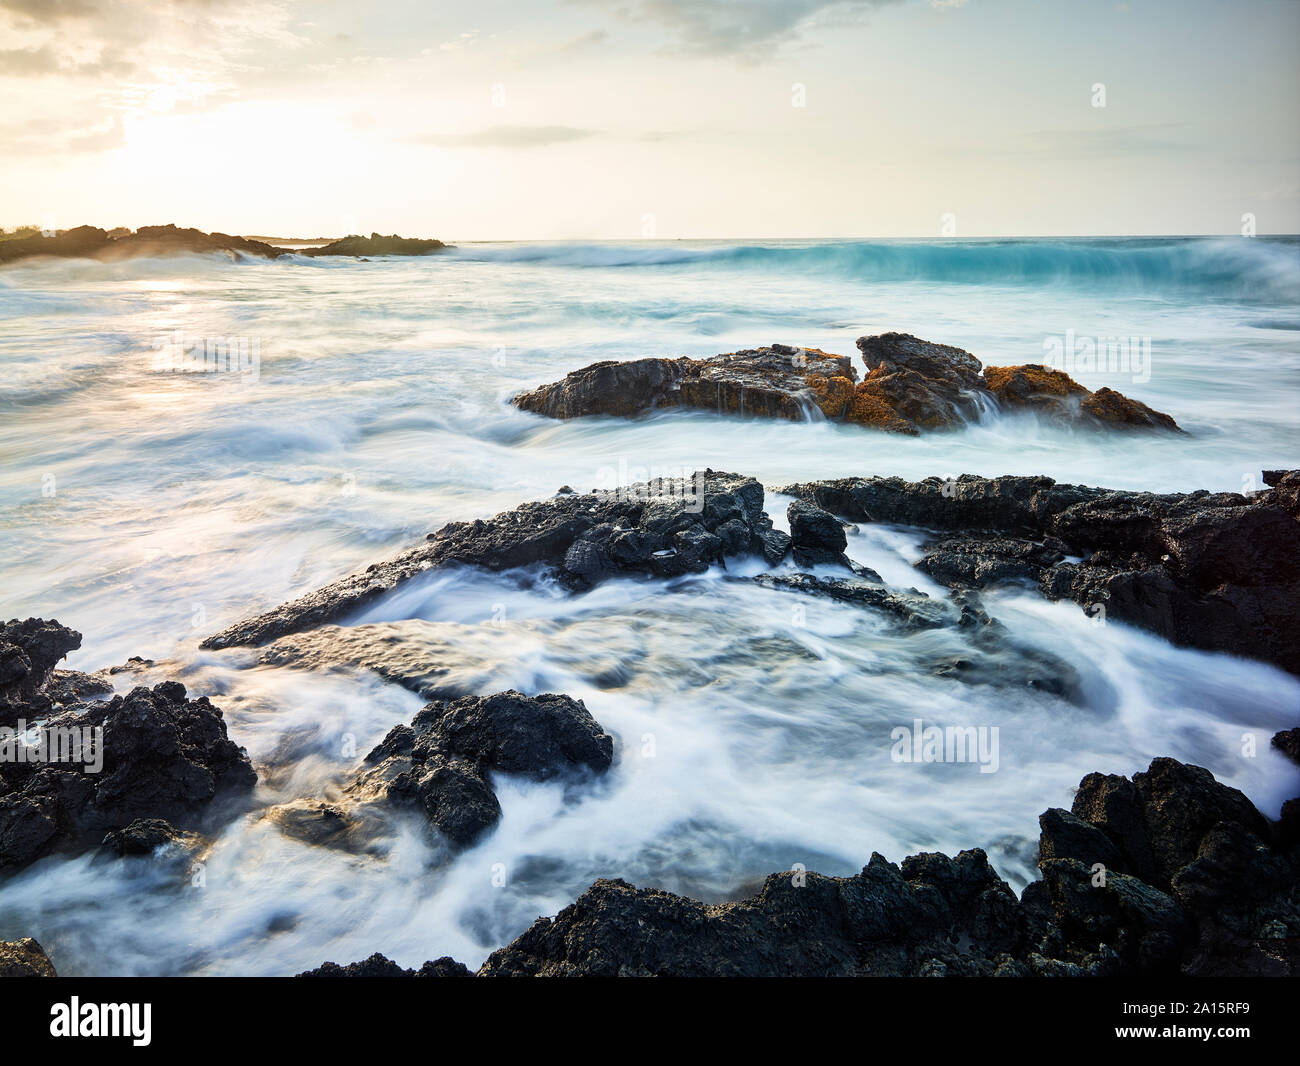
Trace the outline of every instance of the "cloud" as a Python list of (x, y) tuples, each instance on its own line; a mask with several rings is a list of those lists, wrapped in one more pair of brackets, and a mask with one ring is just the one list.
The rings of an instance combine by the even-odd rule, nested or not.
[(105, 50), (94, 60), (80, 60), (56, 53), (49, 44), (35, 48), (0, 51), (0, 76), (15, 77), (37, 77), (49, 75), (112, 76), (125, 76), (134, 69), (133, 64), (111, 51)]
[(89, 127), (59, 129), (47, 122), (32, 120), (22, 123), (0, 126), (0, 140), (6, 153), (16, 155), (56, 154), (62, 156), (100, 152), (125, 146), (125, 133), (119, 118), (113, 117), (108, 123)]
[(632, 22), (654, 24), (666, 28), (685, 52), (705, 56), (733, 55), (753, 60), (766, 57), (782, 45), (796, 40), (813, 24), (858, 19), (869, 11), (900, 0), (637, 0), (630, 4), (607, 0), (575, 0), (589, 5), (612, 8), (617, 15)]
[(82, 0), (0, 0), (0, 10), (10, 11), (35, 22), (54, 22), (66, 18), (87, 16), (95, 13), (96, 9), (93, 5)]
[(417, 138), (420, 143), (444, 147), (492, 148), (525, 149), (573, 142), (593, 137), (597, 131), (583, 128), (556, 125), (544, 126), (499, 125), (472, 132), (453, 134), (433, 134)]

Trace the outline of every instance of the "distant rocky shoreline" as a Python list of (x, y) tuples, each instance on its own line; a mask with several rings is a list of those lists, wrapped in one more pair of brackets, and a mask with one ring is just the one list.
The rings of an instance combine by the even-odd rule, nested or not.
[(291, 255), (314, 257), (347, 256), (420, 256), (443, 250), (448, 247), (440, 240), (384, 236), (374, 232), (368, 237), (352, 235), (314, 247), (279, 247), (262, 241), (216, 232), (211, 233), (168, 225), (142, 227), (134, 231), (107, 231), (93, 226), (82, 226), (51, 234), (0, 240), (0, 265), (36, 257), (91, 258), (109, 261), (150, 256), (221, 253), (270, 259)]

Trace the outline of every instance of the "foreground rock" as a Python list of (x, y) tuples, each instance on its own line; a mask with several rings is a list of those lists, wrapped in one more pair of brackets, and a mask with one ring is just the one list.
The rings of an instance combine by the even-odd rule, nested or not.
[(13, 619), (0, 625), (0, 726), (11, 726), (21, 717), (26, 716), (34, 720), (38, 713), (42, 716), (49, 713), (55, 703), (45, 692), (51, 680), (58, 662), (81, 645), (81, 634), (55, 622), (36, 618), (23, 620)]
[(351, 978), (468, 977), (472, 974), (464, 965), (447, 956), (425, 963), (419, 970), (404, 969), (381, 954), (376, 953), (364, 961), (341, 966), (332, 962), (326, 962), (316, 969), (299, 973), (297, 977), (316, 978)]
[(0, 941), (0, 977), (57, 977), (55, 969), (42, 947), (35, 939), (25, 938), (17, 941)]
[(365, 759), (368, 768), (348, 790), (355, 797), (383, 796), (396, 805), (420, 807), (433, 825), (458, 847), (472, 844), (501, 818), (501, 810), (490, 782), (490, 773), (498, 771), (544, 780), (567, 771), (605, 772), (613, 760), (613, 739), (603, 731), (582, 702), (563, 695), (544, 694), (531, 698), (513, 690), (486, 697), (470, 697), (428, 704), (408, 726), (396, 726)]
[(38, 235), (0, 242), (0, 264), (42, 256), (68, 258), (93, 258), (105, 261), (179, 254), (208, 254), (216, 252), (270, 259), (292, 254), (317, 257), (343, 255), (352, 256), (423, 255), (446, 248), (442, 241), (373, 234), (369, 237), (350, 236), (318, 248), (295, 249), (278, 247), (262, 241), (216, 232), (212, 233), (170, 225), (141, 227), (133, 232), (111, 233), (97, 227), (83, 226), (46, 236)]
[(1229, 493), (1155, 494), (1060, 484), (1047, 477), (979, 477), (911, 482), (898, 478), (853, 478), (796, 485), (781, 490), (851, 521), (894, 523), (940, 531), (917, 566), (950, 588), (980, 588), (1013, 581), (1034, 582), (1049, 599), (1072, 599), (1096, 617), (1133, 623), (1180, 645), (1262, 659), (1300, 675), (1300, 502), (1300, 471), (1269, 471), (1264, 476), (1269, 489), (1251, 496)]
[[(1294, 976), (1300, 973), (1300, 903), (1295, 888), (1300, 872), (1300, 846), (1284, 824), (1267, 822), (1239, 791), (1218, 783), (1207, 770), (1162, 758), (1132, 778), (1091, 774), (1082, 781), (1072, 811), (1049, 810), (1040, 817), (1040, 880), (1030, 883), (1018, 899), (977, 848), (951, 858), (935, 853), (915, 854), (896, 866), (877, 853), (857, 876), (838, 878), (794, 871), (769, 875), (758, 896), (714, 906), (662, 891), (602, 878), (554, 918), (543, 918), (482, 965), (479, 976), (1238, 976)], [(377, 955), (350, 968), (329, 964), (314, 972), (341, 976), (401, 969)]]
[(643, 483), (605, 492), (562, 494), (548, 500), (528, 503), (487, 520), (450, 523), (417, 546), (254, 619), (236, 624), (202, 642), (209, 649), (258, 644), (333, 622), (434, 566), (469, 565), (497, 571), (538, 564), (548, 565), (572, 589), (587, 589), (613, 576), (638, 574), (669, 578), (707, 570), (710, 565), (735, 556), (760, 555), (773, 566), (788, 554), (791, 538), (774, 528), (763, 510), (764, 490), (758, 480), (708, 469), (689, 478)]
[(1036, 365), (982, 368), (978, 359), (960, 348), (924, 341), (907, 334), (889, 333), (857, 339), (867, 374), (860, 382), (850, 359), (821, 351), (779, 344), (702, 359), (683, 357), (601, 362), (573, 372), (560, 381), (517, 395), (513, 401), (520, 409), (562, 419), (598, 414), (630, 416), (657, 408), (677, 406), (799, 420), (816, 410), (827, 418), (910, 435), (974, 422), (988, 408), (1029, 410), (1041, 416), (1072, 425), (1179, 430), (1173, 419), (1111, 389), (1087, 390), (1062, 372)]
[(104, 841), (121, 853), (136, 853), (180, 834), (173, 826), (197, 826), (214, 813), (213, 800), (248, 792), (257, 780), (246, 753), (229, 739), (221, 712), (204, 697), (188, 700), (183, 684), (166, 682), (105, 701), (76, 695), (92, 685), (75, 681), (92, 678), (67, 672), (60, 684), (69, 701), (55, 704), (48, 691), (59, 673), (49, 669), (51, 658), (60, 647), (79, 647), (80, 635), (51, 621), (9, 622), (3, 630), (31, 668), (7, 689), (9, 724), (0, 730), (0, 873), (11, 873), (54, 851), (83, 850)]

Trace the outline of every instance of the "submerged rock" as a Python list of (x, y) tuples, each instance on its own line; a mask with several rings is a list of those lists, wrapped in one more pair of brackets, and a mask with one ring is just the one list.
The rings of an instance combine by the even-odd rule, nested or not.
[(849, 357), (780, 344), (700, 359), (686, 357), (604, 361), (570, 373), (562, 380), (517, 395), (512, 402), (521, 409), (561, 419), (600, 414), (628, 417), (660, 407), (678, 406), (803, 421), (816, 411), (828, 418), (911, 435), (954, 427), (977, 420), (988, 408), (1027, 409), (1059, 421), (1088, 426), (1179, 429), (1172, 418), (1107, 388), (1092, 393), (1062, 372), (1036, 365), (982, 368), (978, 359), (960, 348), (925, 341), (908, 334), (889, 333), (857, 339), (867, 374), (860, 382)]
[(57, 977), (56, 972), (49, 958), (39, 943), (34, 938), (25, 938), (15, 941), (0, 941), (0, 977)]
[(368, 767), (347, 790), (355, 799), (385, 798), (400, 805), (421, 807), (431, 822), (456, 846), (468, 846), (500, 820), (501, 811), (488, 777), (494, 770), (543, 780), (572, 771), (605, 772), (613, 760), (613, 739), (603, 731), (581, 701), (551, 693), (529, 698), (514, 690), (491, 695), (431, 703), (418, 713), (410, 726), (398, 725), (364, 759)]
[(1232, 493), (1155, 494), (1060, 484), (1047, 477), (963, 477), (910, 482), (894, 477), (849, 478), (791, 486), (780, 490), (852, 521), (893, 523), (964, 535), (934, 539), (917, 565), (949, 587), (985, 587), (1009, 581), (1033, 582), (1049, 599), (1073, 599), (1095, 617), (1128, 622), (1159, 634), (1175, 644), (1263, 659), (1300, 675), (1300, 507), (1300, 471), (1273, 472), (1270, 489), (1248, 496)]

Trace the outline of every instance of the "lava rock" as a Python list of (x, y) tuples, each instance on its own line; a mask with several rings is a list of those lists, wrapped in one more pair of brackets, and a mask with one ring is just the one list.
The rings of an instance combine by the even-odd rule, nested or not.
[(408, 726), (396, 726), (366, 757), (367, 768), (348, 789), (358, 800), (381, 795), (396, 804), (421, 807), (431, 822), (456, 846), (469, 846), (499, 821), (502, 812), (488, 779), (492, 771), (516, 773), (539, 781), (574, 771), (605, 772), (613, 761), (613, 738), (604, 733), (581, 701), (551, 693), (529, 698), (513, 690), (486, 697), (472, 697), (429, 703)]
[(1155, 494), (1060, 484), (1047, 477), (962, 477), (908, 482), (900, 478), (849, 478), (789, 486), (780, 490), (851, 521), (895, 523), (961, 535), (935, 538), (918, 566), (949, 587), (986, 587), (1005, 582), (1034, 580), (1047, 598), (1073, 600), (1096, 617), (1128, 622), (1157, 633), (1176, 644), (1264, 659), (1300, 675), (1300, 559), (1300, 471), (1273, 472), (1270, 489), (1248, 496), (1232, 493)]
[(0, 977), (57, 977), (52, 963), (39, 943), (34, 938), (25, 938), (15, 941), (0, 941)]
[(423, 977), (468, 977), (472, 975), (467, 967), (448, 956), (424, 963), (419, 970), (405, 969), (381, 954), (377, 953), (362, 961), (345, 965), (328, 962), (313, 970), (298, 973), (297, 977), (312, 978), (400, 978)]
[(763, 510), (764, 488), (756, 479), (706, 469), (686, 478), (657, 480), (599, 492), (558, 496), (525, 504), (487, 520), (450, 523), (413, 548), (255, 618), (231, 626), (202, 642), (207, 649), (260, 644), (332, 622), (431, 568), (458, 564), (499, 571), (539, 564), (551, 567), (564, 585), (582, 591), (614, 575), (678, 576), (701, 571), (730, 555), (756, 552), (773, 557), (780, 545)]

